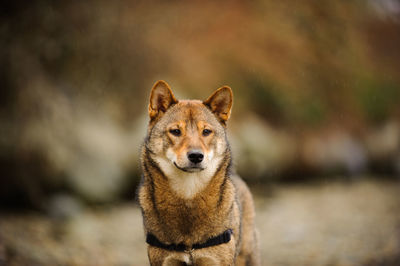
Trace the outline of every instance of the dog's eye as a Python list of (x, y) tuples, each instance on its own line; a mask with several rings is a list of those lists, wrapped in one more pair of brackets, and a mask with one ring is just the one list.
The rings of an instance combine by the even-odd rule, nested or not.
[(202, 133), (204, 135), (202, 136), (207, 136), (211, 134), (212, 132), (212, 131), (208, 129), (204, 129)]
[(170, 133), (175, 136), (180, 136), (181, 135), (181, 131), (178, 129), (173, 129), (169, 130)]

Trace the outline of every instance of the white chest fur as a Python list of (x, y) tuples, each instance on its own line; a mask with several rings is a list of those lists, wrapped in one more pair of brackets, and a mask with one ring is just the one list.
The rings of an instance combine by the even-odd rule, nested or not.
[(169, 159), (161, 157), (156, 157), (155, 159), (161, 169), (168, 179), (172, 190), (179, 196), (186, 199), (190, 199), (194, 197), (197, 193), (201, 192), (207, 185), (211, 179), (214, 175), (222, 159), (214, 157), (212, 160), (211, 159), (204, 170), (197, 172), (186, 172), (179, 169), (172, 163)]

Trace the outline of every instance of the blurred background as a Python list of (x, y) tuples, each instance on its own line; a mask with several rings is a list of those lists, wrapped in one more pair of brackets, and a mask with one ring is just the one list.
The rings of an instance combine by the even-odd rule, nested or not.
[(150, 89), (156, 80), (163, 79), (170, 84), (177, 98), (205, 98), (222, 85), (232, 86), (234, 93), (234, 109), (228, 126), (237, 171), (246, 180), (255, 195), (263, 265), (400, 265), (400, 0), (308, 1), (105, 1), (5, 1), (0, 13), (0, 265), (147, 265), (147, 260), (140, 212), (135, 202), (135, 190), (140, 178), (139, 151), (147, 126), (147, 108)]

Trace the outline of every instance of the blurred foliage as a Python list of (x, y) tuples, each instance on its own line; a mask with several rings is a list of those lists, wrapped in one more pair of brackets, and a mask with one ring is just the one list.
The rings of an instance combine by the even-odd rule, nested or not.
[(378, 82), (374, 81), (368, 82), (367, 81), (358, 89), (358, 98), (360, 102), (362, 110), (367, 119), (371, 122), (381, 122), (387, 120), (395, 111), (398, 108), (400, 96), (400, 87), (398, 84), (390, 83), (387, 81)]
[[(16, 197), (36, 206), (43, 202), (40, 195), (50, 192), (67, 191), (92, 202), (109, 202), (134, 192), (133, 186), (140, 174), (137, 153), (145, 133), (147, 100), (150, 88), (157, 79), (167, 80), (179, 98), (204, 98), (221, 85), (230, 85), (234, 90), (235, 104), (231, 126), (233, 142), (238, 148), (238, 171), (247, 178), (285, 177), (285, 173), (318, 173), (332, 167), (342, 173), (354, 173), (368, 170), (369, 160), (389, 161), (388, 172), (400, 171), (399, 155), (400, 75), (400, 45), (399, 0), (363, 1), (331, 1), (322, 3), (316, 0), (287, 1), (188, 1), (61, 1), (41, 0), (36, 1), (5, 1), (0, 16), (0, 127), (1, 171), (5, 177), (0, 182), (2, 198), (11, 203)], [(382, 149), (371, 143), (386, 143)], [(250, 126), (257, 134), (246, 129), (249, 120)], [(254, 165), (259, 172), (251, 173)], [(375, 151), (386, 156), (374, 156)]]

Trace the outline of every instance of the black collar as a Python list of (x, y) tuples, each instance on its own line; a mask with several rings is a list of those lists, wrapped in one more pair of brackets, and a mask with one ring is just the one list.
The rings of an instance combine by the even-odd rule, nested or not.
[(206, 242), (193, 244), (191, 247), (187, 246), (182, 243), (178, 244), (165, 244), (159, 241), (153, 234), (149, 233), (147, 234), (146, 241), (149, 245), (171, 251), (183, 252), (187, 252), (192, 251), (196, 249), (200, 249), (227, 243), (230, 241), (232, 233), (233, 233), (231, 229), (228, 229), (221, 234), (215, 237), (210, 238)]

